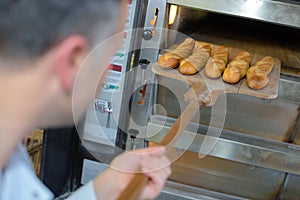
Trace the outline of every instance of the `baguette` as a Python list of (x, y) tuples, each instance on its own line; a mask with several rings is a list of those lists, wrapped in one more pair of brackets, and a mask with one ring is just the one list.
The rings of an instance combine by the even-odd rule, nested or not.
[(205, 67), (205, 75), (210, 78), (218, 78), (221, 76), (225, 69), (228, 61), (228, 54), (229, 56), (228, 48), (224, 46), (220, 46), (222, 47), (217, 48), (215, 52), (213, 53), (212, 57), (210, 57)]
[(265, 87), (266, 87), (270, 80), (268, 76), (271, 72), (273, 69), (275, 62), (273, 57), (267, 56), (258, 61), (254, 66), (250, 67), (247, 73), (247, 85), (251, 88), (257, 90), (261, 89)]
[(191, 75), (196, 73), (201, 70), (201, 68), (205, 66), (206, 63), (210, 56), (211, 50), (211, 48), (209, 44), (208, 43), (200, 42), (196, 42), (195, 45), (192, 55), (185, 59), (180, 62), (179, 71), (182, 74), (187, 75)]
[(158, 65), (163, 68), (176, 68), (183, 59), (188, 57), (192, 52), (194, 48), (195, 42), (192, 38), (188, 38), (173, 50), (160, 56), (159, 60), (158, 61)]
[(239, 82), (246, 74), (249, 68), (249, 66), (252, 56), (249, 52), (243, 51), (242, 51), (228, 64), (223, 74), (223, 79), (224, 81), (230, 83), (234, 83), (232, 84)]

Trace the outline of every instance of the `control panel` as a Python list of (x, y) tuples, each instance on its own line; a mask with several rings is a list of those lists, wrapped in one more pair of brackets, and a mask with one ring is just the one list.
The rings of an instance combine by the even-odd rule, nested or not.
[(134, 23), (134, 18), (136, 6), (136, 1), (134, 0), (128, 4), (128, 13), (127, 18), (125, 22), (125, 29), (122, 35), (123, 37), (123, 44), (119, 50), (115, 53), (109, 66), (106, 77), (102, 84), (101, 92), (95, 99), (92, 105), (88, 109), (85, 119), (83, 135), (82, 139), (106, 145), (115, 146), (115, 142), (117, 135), (118, 123), (120, 114), (120, 110), (122, 101), (121, 97), (123, 92), (123, 88), (124, 76), (126, 72), (126, 68), (128, 61), (128, 53), (130, 50), (131, 35), (130, 33)]

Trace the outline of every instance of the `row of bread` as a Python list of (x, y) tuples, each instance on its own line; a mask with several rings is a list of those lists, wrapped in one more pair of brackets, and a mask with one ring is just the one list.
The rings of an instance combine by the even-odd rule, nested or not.
[(207, 77), (216, 79), (222, 76), (223, 80), (226, 82), (234, 84), (238, 82), (246, 76), (248, 86), (253, 89), (262, 89), (270, 82), (269, 76), (274, 66), (274, 58), (268, 56), (261, 59), (252, 66), (250, 67), (252, 57), (252, 54), (246, 51), (239, 52), (233, 59), (229, 61), (229, 52), (228, 48), (224, 46), (218, 46), (212, 54), (212, 46), (208, 43), (196, 41), (191, 38), (188, 38), (173, 50), (160, 56), (158, 63), (162, 68), (177, 68), (181, 74), (188, 75), (192, 75), (200, 71), (205, 66), (205, 74)]

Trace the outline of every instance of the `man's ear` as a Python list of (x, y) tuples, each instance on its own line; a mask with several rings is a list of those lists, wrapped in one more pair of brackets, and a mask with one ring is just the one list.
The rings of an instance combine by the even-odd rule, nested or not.
[(78, 71), (80, 66), (87, 55), (87, 54), (89, 47), (87, 40), (82, 36), (78, 35), (73, 35), (68, 37), (58, 44), (55, 48), (55, 53), (54, 64), (55, 72), (58, 76), (64, 90), (68, 91), (68, 92), (72, 90), (77, 71)]

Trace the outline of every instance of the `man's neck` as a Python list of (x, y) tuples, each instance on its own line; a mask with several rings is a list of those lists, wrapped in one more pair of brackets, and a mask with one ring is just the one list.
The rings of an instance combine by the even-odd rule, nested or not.
[(8, 129), (2, 129), (1, 127), (0, 134), (0, 144), (1, 148), (0, 155), (0, 168), (3, 169), (5, 168), (9, 161), (9, 159), (14, 152), (18, 144), (20, 144), (20, 143), (26, 134), (27, 133), (31, 132), (27, 130), (21, 131), (11, 131)]
[(12, 73), (5, 71), (1, 71), (0, 74), (0, 115), (0, 167), (3, 168), (6, 166), (8, 161), (10, 157), (14, 152), (17, 146), (31, 131), (35, 126), (34, 122), (37, 117), (34, 113), (37, 113), (39, 103), (37, 94), (34, 93), (34, 87), (35, 87), (33, 78), (36, 78), (26, 71), (18, 73)]

